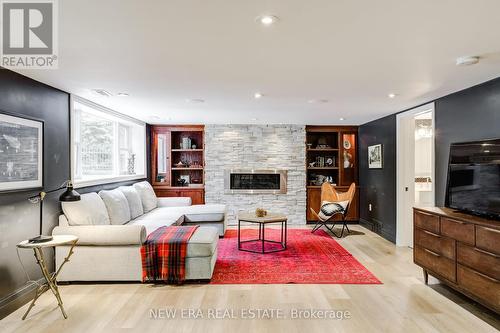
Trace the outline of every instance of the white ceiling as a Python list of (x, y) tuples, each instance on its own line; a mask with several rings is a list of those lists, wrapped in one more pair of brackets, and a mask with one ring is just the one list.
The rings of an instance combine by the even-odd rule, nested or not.
[[(237, 123), (360, 124), (431, 100), (500, 76), (500, 1), (496, 0), (276, 0), (147, 0), (65, 0), (59, 2), (59, 70), (18, 71), (28, 76), (150, 123)], [(480, 64), (468, 67), (455, 67), (455, 58), (468, 55), (477, 55), (482, 57)], [(266, 28), (256, 23), (254, 18), (267, 12), (281, 18), (277, 24)], [(97, 97), (89, 91), (93, 88), (105, 89), (113, 93), (128, 92), (130, 97)], [(185, 99), (204, 99), (205, 103), (188, 103)], [(327, 99), (328, 103), (307, 103), (312, 99)], [(258, 90), (266, 96), (259, 100), (252, 98)], [(386, 97), (391, 91), (399, 95), (393, 99)]]

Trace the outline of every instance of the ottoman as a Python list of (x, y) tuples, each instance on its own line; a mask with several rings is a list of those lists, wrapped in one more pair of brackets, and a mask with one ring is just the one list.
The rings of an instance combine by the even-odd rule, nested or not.
[(211, 279), (217, 257), (217, 247), (219, 236), (219, 231), (217, 227), (207, 226), (200, 226), (194, 233), (188, 242), (186, 258), (186, 280)]

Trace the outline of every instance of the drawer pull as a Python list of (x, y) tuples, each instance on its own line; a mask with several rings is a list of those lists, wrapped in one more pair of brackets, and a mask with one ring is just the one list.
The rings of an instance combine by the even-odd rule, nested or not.
[(434, 215), (420, 211), (417, 211), (417, 214), (423, 215), (429, 217), (433, 217), (436, 215)]
[(469, 270), (471, 271), (475, 274), (491, 281), (495, 283), (499, 283), (500, 281), (494, 278), (490, 277), (486, 275), (471, 269)]
[(452, 220), (448, 219), (446, 220), (453, 223), (462, 224), (460, 225), (469, 224), (467, 223), (462, 221), (456, 220)]
[(428, 234), (437, 238), (441, 238), (441, 236), (437, 234), (424, 230), (421, 230), (425, 233)]
[(425, 251), (436, 257), (441, 257), (441, 255), (429, 250), (424, 248), (424, 252)]
[(486, 255), (491, 256), (495, 258), (500, 258), (500, 255), (498, 255), (482, 250), (478, 248), (474, 247), (473, 249), (478, 252)]
[(486, 227), (482, 227), (486, 230), (491, 231), (496, 233), (500, 233), (500, 229), (494, 229)]

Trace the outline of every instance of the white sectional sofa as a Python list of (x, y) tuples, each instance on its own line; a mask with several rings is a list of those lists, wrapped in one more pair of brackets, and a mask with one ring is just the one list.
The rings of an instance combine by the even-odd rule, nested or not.
[[(200, 224), (188, 243), (186, 261), (186, 280), (210, 279), (216, 262), (218, 237), (224, 235), (226, 226), (224, 205), (191, 205), (191, 198), (157, 198), (149, 182), (140, 182), (132, 186), (122, 187), (113, 190), (82, 194), (79, 202), (62, 202), (63, 214), (59, 218), (59, 226), (53, 229), (52, 235), (70, 234), (80, 237), (73, 255), (58, 277), (58, 281), (142, 281), (142, 264), (140, 250), (148, 235), (159, 227), (175, 224)], [(61, 264), (68, 252), (69, 246), (56, 247), (56, 265)]]

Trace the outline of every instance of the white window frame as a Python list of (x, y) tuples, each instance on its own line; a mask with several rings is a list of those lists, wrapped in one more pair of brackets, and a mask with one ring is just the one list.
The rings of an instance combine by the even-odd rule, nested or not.
[[(71, 131), (70, 135), (71, 171), (71, 178), (75, 188), (79, 188), (131, 180), (143, 179), (147, 177), (147, 142), (146, 123), (115, 111), (75, 95), (71, 95), (70, 100), (71, 110), (70, 115)], [(143, 129), (144, 136), (143, 149), (144, 154), (143, 159), (143, 174), (117, 176), (88, 180), (75, 180), (76, 157), (75, 146), (76, 126), (77, 117), (75, 117), (75, 112), (74, 103), (76, 102), (85, 105), (114, 118), (120, 118), (128, 122), (131, 122), (141, 126)], [(120, 152), (118, 140), (115, 140), (115, 154), (114, 155), (115, 163), (119, 161), (119, 152)], [(117, 168), (119, 172), (119, 164), (115, 164)], [(128, 140), (131, 140), (130, 134)]]
[[(130, 155), (132, 151), (131, 148), (132, 139), (131, 134), (131, 128), (128, 126), (123, 125), (125, 124), (118, 124), (117, 128), (118, 134), (118, 138), (117, 142), (118, 146), (117, 151), (118, 149), (118, 154), (116, 158), (116, 165), (118, 169), (119, 172), (121, 172), (120, 167), (120, 153), (124, 151), (125, 151)], [(121, 127), (125, 128), (127, 136), (126, 138), (127, 144), (127, 148), (123, 148), (120, 146), (119, 135), (120, 127)]]

